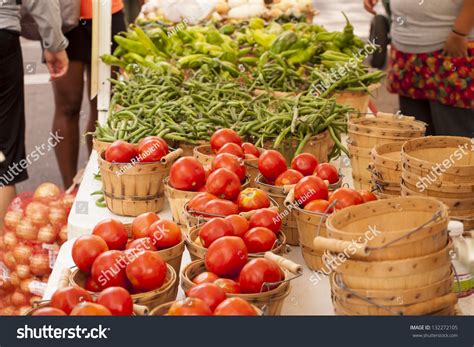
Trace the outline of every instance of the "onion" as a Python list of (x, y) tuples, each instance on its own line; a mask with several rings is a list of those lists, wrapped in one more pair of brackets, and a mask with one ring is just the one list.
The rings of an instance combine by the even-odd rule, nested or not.
[(12, 251), (11, 251), (4, 253), (3, 260), (4, 264), (11, 270), (14, 270), (16, 267), (16, 261)]
[(10, 305), (11, 306), (7, 306), (3, 309), (2, 314), (2, 315), (7, 316), (13, 316), (16, 310), (15, 307)]
[(29, 297), (23, 293), (19, 291), (15, 291), (12, 295), (11, 301), (14, 306), (18, 307), (27, 305), (29, 302)]
[(63, 208), (57, 207), (50, 207), (49, 220), (51, 224), (61, 226), (67, 223), (67, 216), (66, 212)]
[(62, 243), (66, 242), (68, 238), (68, 229), (67, 224), (63, 226), (62, 226), (59, 233), (58, 237), (61, 242)]
[(3, 237), (3, 241), (5, 245), (7, 250), (11, 250), (15, 248), (16, 247), (18, 243), (18, 239), (15, 233), (10, 231), (5, 233)]
[(2, 292), (6, 292), (12, 289), (13, 287), (9, 278), (6, 278), (0, 277), (0, 298), (4, 297), (6, 295)]
[(75, 195), (67, 194), (63, 196), (63, 207), (67, 209), (71, 209), (76, 197)]
[(43, 226), (47, 224), (48, 222), (48, 216), (49, 210), (48, 206), (45, 205), (39, 202), (32, 202), (27, 206), (26, 211), (26, 216), (30, 218), (33, 223), (39, 226)]
[(37, 237), (37, 240), (43, 243), (50, 244), (51, 244), (56, 240), (57, 234), (52, 225), (45, 225), (39, 229)]
[(31, 255), (33, 251), (31, 246), (23, 244), (20, 244), (15, 247), (13, 251), (13, 255), (15, 259), (17, 264), (29, 264), (29, 260)]
[(55, 184), (51, 183), (43, 183), (35, 190), (33, 198), (36, 199), (41, 199), (52, 200), (58, 198), (61, 193), (60, 189)]
[(4, 239), (2, 235), (0, 235), (0, 251), (6, 250), (6, 246), (4, 242)]
[(10, 274), (10, 280), (11, 284), (15, 287), (19, 287), (21, 282), (19, 277), (17, 273), (14, 271), (13, 270)]
[(16, 268), (16, 271), (20, 280), (23, 280), (31, 277), (31, 273), (30, 268), (28, 265), (20, 264), (18, 264)]
[(26, 218), (23, 218), (17, 226), (16, 233), (19, 238), (27, 240), (36, 240), (38, 231), (36, 226), (34, 225), (30, 219)]
[(16, 210), (12, 211), (8, 211), (5, 216), (4, 218), (4, 222), (6, 226), (12, 230), (15, 230), (16, 227), (18, 223), (19, 223), (23, 216), (23, 212), (20, 210)]
[(36, 276), (43, 276), (49, 274), (51, 270), (50, 267), (49, 258), (47, 254), (42, 253), (38, 253), (31, 256), (30, 261), (30, 269), (32, 274)]
[(34, 279), (30, 277), (31, 278), (27, 278), (21, 281), (20, 286), (21, 291), (25, 293), (31, 293), (30, 290), (30, 285), (34, 280)]

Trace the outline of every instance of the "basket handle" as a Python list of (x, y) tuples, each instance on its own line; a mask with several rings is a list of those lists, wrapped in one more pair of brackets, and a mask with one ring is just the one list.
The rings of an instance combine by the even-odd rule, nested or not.
[(404, 120), (410, 121), (414, 121), (415, 119), (415, 117), (402, 115), (403, 114), (395, 114), (383, 112), (377, 112), (376, 117), (379, 118), (399, 119)]
[(147, 316), (149, 313), (149, 309), (147, 306), (135, 304), (133, 306), (133, 312), (138, 316)]
[(179, 148), (174, 151), (169, 153), (163, 157), (161, 159), (161, 163), (165, 165), (171, 163), (181, 156), (183, 153), (183, 149)]
[(456, 293), (450, 293), (443, 296), (432, 299), (428, 301), (407, 306), (403, 311), (403, 315), (424, 315), (438, 311), (448, 306), (456, 304), (458, 299)]
[(302, 274), (303, 272), (303, 267), (300, 265), (290, 260), (271, 252), (267, 252), (264, 254), (264, 258), (271, 260), (275, 262), (281, 267), (293, 273), (294, 274)]
[(59, 289), (67, 287), (70, 283), (71, 269), (67, 268), (66, 268), (64, 269), (63, 269), (60, 276), (57, 287)]
[(291, 188), (286, 197), (284, 201), (284, 205), (287, 207), (294, 205), (295, 201), (294, 188), (295, 187)]
[[(260, 209), (256, 209), (258, 210), (254, 210), (245, 212), (240, 212), (239, 215), (247, 219), (249, 219)], [(271, 210), (277, 212), (279, 212), (278, 207), (274, 206), (270, 206), (272, 207), (264, 208), (266, 210)]]
[(351, 248), (355, 248), (355, 253), (351, 252), (352, 255), (357, 255), (361, 257), (369, 256), (370, 252), (367, 246), (367, 242), (363, 243), (358, 243), (350, 241), (345, 241), (328, 238), (317, 236), (313, 241), (313, 245), (315, 249), (323, 252), (328, 251), (336, 253), (343, 253), (348, 250), (350, 246), (354, 246)]
[(295, 186), (295, 184), (291, 185), (284, 185), (283, 188), (283, 192), (286, 194), (290, 192)]

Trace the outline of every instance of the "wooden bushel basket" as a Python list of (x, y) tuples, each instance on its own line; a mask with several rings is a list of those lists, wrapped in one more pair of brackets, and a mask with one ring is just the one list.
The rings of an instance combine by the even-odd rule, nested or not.
[[(199, 260), (200, 259), (204, 259), (208, 249), (203, 246), (199, 238), (199, 232), (201, 226), (196, 226), (192, 227), (186, 235), (186, 247), (190, 253), (191, 261)], [(280, 255), (286, 253), (286, 238), (283, 232), (279, 232), (277, 240), (271, 252)], [(262, 253), (249, 253), (249, 256), (253, 256), (257, 257), (259, 256), (264, 257), (264, 252)]]
[(394, 143), (390, 143), (378, 145), (372, 149), (371, 153), (374, 169), (377, 173), (378, 178), (383, 181), (390, 182), (397, 182), (399, 185), (402, 171), (401, 154), (401, 150), (403, 143), (396, 142)]
[[(154, 308), (150, 313), (149, 315), (152, 316), (166, 316), (171, 306), (174, 302), (168, 302), (170, 303), (166, 303)], [(253, 305), (251, 306), (255, 309), (257, 316), (263, 316), (263, 312), (257, 307)]]
[(349, 155), (351, 163), (352, 170), (353, 182), (355, 189), (359, 190), (363, 189), (366, 190), (370, 190), (372, 185), (371, 180), (371, 174), (368, 168), (372, 160), (370, 152), (371, 152), (371, 149), (363, 148), (354, 146), (349, 143), (348, 146)]
[(181, 225), (187, 225), (187, 217), (184, 211), (184, 208), (188, 201), (198, 194), (200, 192), (178, 190), (170, 186), (168, 177), (163, 181), (164, 187), (165, 195), (168, 200), (173, 220), (177, 223)]
[[(173, 301), (176, 299), (178, 288), (178, 281), (176, 273), (171, 265), (167, 264), (167, 272), (165, 282), (161, 287), (155, 290), (143, 293), (133, 294), (132, 297), (134, 303), (148, 307), (150, 310), (157, 306), (167, 302)], [(78, 269), (76, 269), (71, 273), (70, 280), (71, 285), (75, 285), (84, 288), (84, 284), (86, 279), (86, 274)], [(95, 293), (91, 292), (91, 295)]]
[[(328, 162), (330, 152), (334, 144), (328, 131), (324, 131), (324, 132), (316, 135), (309, 140), (302, 149), (301, 153), (311, 153), (317, 158), (319, 162)], [(279, 148), (275, 149), (283, 154), (283, 155), (289, 164), (294, 156), (299, 143), (297, 140), (283, 140)], [(265, 142), (264, 147), (266, 149), (273, 149), (274, 140)]]
[(157, 251), (157, 252), (165, 262), (172, 266), (176, 273), (176, 275), (180, 273), (182, 258), (185, 248), (185, 233), (182, 233), (182, 239), (180, 243), (176, 246), (161, 250)]
[[(210, 145), (206, 144), (207, 145), (202, 145), (194, 148), (194, 157), (199, 160), (200, 163), (205, 166), (210, 167), (215, 157), (215, 155), (212, 150)], [(249, 186), (251, 187), (255, 187), (255, 179), (259, 173), (258, 166), (258, 158), (254, 158), (250, 159), (243, 159), (246, 169), (247, 175), (250, 179)], [(263, 153), (264, 149), (259, 149), (260, 153)]]
[[(265, 257), (275, 261), (279, 264), (285, 276), (283, 281), (275, 288), (266, 292), (251, 294), (228, 294), (228, 297), (239, 297), (254, 305), (263, 311), (264, 315), (277, 316), (281, 314), (281, 312), (285, 298), (289, 295), (291, 288), (289, 281), (302, 275), (302, 268), (300, 265), (296, 264), (289, 260), (270, 252), (265, 253)], [(181, 286), (184, 292), (187, 292), (194, 284), (191, 280), (199, 274), (206, 271), (204, 260), (197, 260), (187, 265), (183, 270), (181, 274)], [(292, 273), (294, 277), (290, 277)]]
[(329, 216), (326, 222), (327, 237), (320, 236), (314, 239), (313, 246), (321, 252), (350, 253), (350, 258), (371, 261), (397, 260), (409, 258), (425, 256), (444, 249), (448, 241), (447, 225), (449, 220), (447, 206), (434, 199), (421, 197), (419, 198), (396, 198), (370, 202), (362, 205), (352, 206), (336, 212)]
[(194, 148), (198, 146), (206, 144), (206, 141), (198, 141), (196, 142), (198, 143), (194, 144), (183, 142), (179, 142), (177, 147), (183, 150), (183, 152), (182, 156), (193, 156), (194, 152)]
[(179, 149), (168, 154), (162, 158), (160, 162), (152, 163), (138, 163), (134, 165), (128, 163), (124, 164), (120, 163), (109, 163), (104, 158), (104, 152), (100, 155), (98, 160), (106, 203), (109, 210), (118, 215), (134, 217), (146, 212), (160, 212), (164, 203), (164, 187), (163, 180), (168, 174), (173, 161), (182, 154), (182, 150)]
[(108, 149), (108, 147), (113, 143), (97, 140), (94, 136), (93, 138), (93, 149), (99, 154)]
[(369, 100), (370, 102), (371, 93), (375, 92), (382, 85), (379, 83), (368, 86), (368, 92), (363, 92), (343, 91), (335, 93), (333, 96), (338, 104), (344, 105), (355, 109), (362, 114), (366, 114), (368, 110)]

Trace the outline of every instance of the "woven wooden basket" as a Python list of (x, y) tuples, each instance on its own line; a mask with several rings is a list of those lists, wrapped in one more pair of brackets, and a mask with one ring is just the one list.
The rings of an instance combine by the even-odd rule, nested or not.
[(435, 199), (419, 197), (405, 198), (407, 197), (376, 201), (346, 208), (330, 215), (326, 220), (327, 237), (321, 236), (314, 239), (313, 247), (322, 252), (327, 251), (339, 253), (349, 253), (351, 259), (358, 259), (369, 261), (396, 260), (424, 256), (445, 249), (448, 239), (447, 225), (449, 220), (447, 207)]
[(107, 162), (104, 158), (104, 152), (101, 153), (98, 160), (106, 203), (109, 210), (118, 215), (125, 216), (137, 216), (146, 212), (160, 212), (164, 203), (164, 189), (163, 180), (168, 174), (173, 161), (177, 159), (183, 152), (179, 149), (170, 153), (162, 158), (161, 162), (151, 163), (124, 164)]
[[(171, 306), (174, 302), (168, 302), (170, 303), (166, 303), (154, 308), (150, 313), (149, 315), (152, 316), (166, 316)], [(253, 305), (251, 306), (255, 309), (257, 316), (262, 316), (264, 315), (262, 311), (257, 307)]]
[[(228, 297), (239, 297), (246, 300), (250, 303), (261, 309), (265, 315), (274, 316), (280, 315), (285, 298), (289, 295), (291, 289), (290, 282), (293, 279), (300, 276), (302, 272), (302, 267), (289, 260), (275, 254), (268, 252), (264, 256), (277, 262), (285, 275), (285, 280), (277, 287), (271, 290), (265, 292), (253, 294), (228, 294)], [(184, 292), (187, 292), (194, 284), (192, 279), (199, 274), (206, 271), (204, 260), (197, 260), (187, 265), (183, 270), (181, 274), (181, 286)]]
[[(194, 157), (200, 161), (205, 167), (210, 167), (215, 157), (215, 155), (212, 150), (210, 145), (206, 144), (207, 145), (202, 145), (194, 148)], [(254, 158), (250, 159), (244, 159), (244, 163), (246, 167), (247, 176), (248, 176), (250, 180), (249, 185), (251, 187), (255, 187), (255, 179), (259, 173), (258, 166), (258, 158)], [(258, 149), (261, 153), (265, 150), (262, 149)]]
[[(176, 299), (178, 288), (178, 281), (176, 273), (171, 265), (167, 264), (167, 272), (165, 282), (159, 289), (143, 293), (133, 294), (132, 299), (136, 304), (148, 307), (150, 310), (157, 306), (170, 301), (174, 301)], [(70, 279), (70, 284), (84, 288), (84, 284), (86, 279), (86, 274), (76, 268), (71, 274)], [(89, 293), (93, 294), (95, 293), (91, 292)]]
[(338, 104), (344, 105), (353, 108), (362, 114), (367, 113), (371, 95), (382, 85), (378, 83), (368, 86), (368, 92), (363, 92), (343, 91), (335, 93), (333, 96)]
[[(301, 153), (309, 153), (313, 154), (317, 158), (319, 162), (328, 162), (330, 152), (334, 144), (332, 140), (328, 131), (324, 131), (324, 132), (316, 135), (309, 140), (302, 149)], [(283, 154), (283, 155), (289, 164), (294, 156), (299, 143), (297, 140), (291, 141), (287, 140), (282, 142), (280, 146), (277, 150)], [(274, 141), (273, 140), (265, 142), (264, 147), (266, 149), (273, 149)]]
[(403, 143), (396, 142), (394, 143), (390, 143), (378, 145), (373, 148), (371, 152), (372, 160), (375, 172), (378, 178), (383, 181), (388, 182), (394, 182), (399, 185), (401, 178), (402, 169), (401, 156), (401, 150)]
[(183, 150), (183, 155), (181, 156), (193, 156), (194, 152), (194, 148), (198, 146), (206, 144), (206, 141), (197, 141), (197, 143), (196, 144), (192, 144), (184, 142), (178, 142), (177, 144), (177, 148), (179, 148)]
[[(204, 259), (208, 249), (203, 246), (199, 237), (200, 226), (193, 226), (186, 235), (186, 247), (190, 255), (192, 261)], [(281, 255), (286, 253), (286, 237), (281, 231), (278, 235), (278, 238), (271, 252)], [(264, 256), (264, 253), (251, 253), (248, 255), (255, 256)]]
[(169, 248), (157, 251), (157, 252), (165, 262), (172, 266), (176, 273), (176, 275), (180, 273), (182, 258), (185, 248), (185, 233), (182, 233), (182, 238), (181, 242), (177, 245)]
[(173, 220), (177, 223), (183, 226), (187, 225), (187, 217), (184, 211), (184, 206), (195, 196), (200, 192), (178, 190), (174, 188), (169, 185), (169, 179), (170, 178), (166, 177), (163, 182), (164, 186), (164, 191), (165, 195), (168, 200)]
[(348, 144), (349, 157), (351, 162), (353, 181), (354, 187), (359, 190), (362, 189), (366, 190), (370, 190), (372, 186), (371, 178), (371, 174), (368, 168), (372, 161), (371, 154), (371, 149), (364, 148), (358, 147)]
[(94, 136), (93, 141), (93, 149), (99, 154), (108, 149), (108, 147), (113, 143), (97, 140)]

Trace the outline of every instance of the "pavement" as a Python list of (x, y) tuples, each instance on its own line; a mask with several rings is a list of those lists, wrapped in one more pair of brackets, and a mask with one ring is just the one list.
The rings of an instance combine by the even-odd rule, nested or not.
[[(54, 99), (46, 68), (41, 62), (41, 48), (38, 42), (22, 40), (22, 46), (24, 59), (25, 73), (26, 119), (26, 138), (27, 154), (35, 150), (36, 146), (46, 145), (50, 134), (54, 111)], [(328, 0), (326, 1), (315, 1), (316, 6), (320, 13), (316, 18), (316, 23), (323, 25), (329, 30), (340, 30), (344, 27), (345, 21), (341, 13), (342, 10), (348, 15), (356, 30), (356, 34), (363, 37), (368, 37), (371, 15), (365, 12), (362, 5), (362, 0)], [(30, 178), (28, 181), (21, 183), (18, 187), (18, 191), (32, 191), (40, 184), (47, 181), (62, 185), (54, 151), (45, 152), (37, 161), (32, 163), (28, 169)], [(386, 112), (395, 112), (399, 109), (396, 96), (388, 94), (383, 86), (374, 98), (379, 109)], [(85, 96), (80, 118), (82, 133), (89, 113), (88, 103)], [(85, 167), (88, 157), (85, 142), (82, 142), (79, 159), (79, 167)]]

